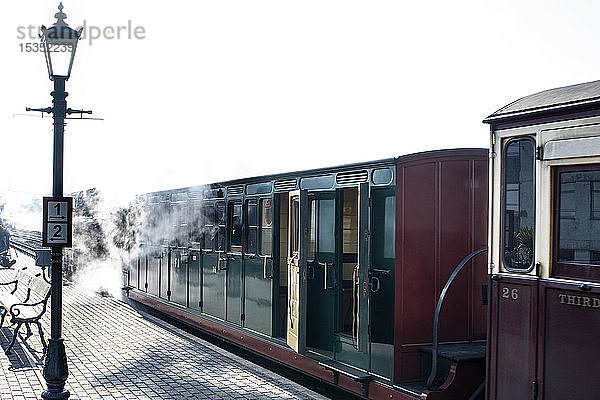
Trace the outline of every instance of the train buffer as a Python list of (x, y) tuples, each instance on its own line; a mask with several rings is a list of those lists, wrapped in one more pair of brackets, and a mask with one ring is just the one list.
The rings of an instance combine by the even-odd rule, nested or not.
[(327, 361), (318, 362), (320, 366), (328, 370), (332, 371), (334, 380), (334, 384), (337, 385), (340, 374), (347, 376), (353, 380), (361, 383), (362, 387), (362, 392), (363, 396), (368, 397), (368, 392), (369, 382), (373, 380), (373, 376), (365, 372), (334, 360), (325, 360)]

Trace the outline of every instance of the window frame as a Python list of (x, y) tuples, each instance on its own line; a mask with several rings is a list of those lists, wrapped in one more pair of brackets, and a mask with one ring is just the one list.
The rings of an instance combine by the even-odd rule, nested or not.
[[(215, 217), (214, 222), (214, 226), (216, 230), (214, 245), (214, 250), (217, 252), (226, 252), (228, 246), (227, 239), (228, 234), (227, 231), (227, 205), (225, 200), (218, 200), (214, 202)], [(220, 213), (221, 213), (220, 207), (222, 207), (223, 215), (221, 219)]]
[[(273, 243), (274, 221), (274, 202), (272, 197), (263, 197), (258, 199), (257, 206), (258, 206), (257, 211), (258, 222), (257, 229), (257, 252), (259, 256), (264, 257), (273, 257)], [(263, 204), (268, 201), (272, 202), (270, 206), (271, 212), (271, 226), (267, 229), (270, 231), (271, 239), (271, 248), (269, 254), (264, 253), (264, 250), (262, 244), (263, 235), (264, 235), (262, 223), (263, 217)]]
[[(214, 251), (216, 248), (216, 234), (213, 238), (213, 233), (216, 228), (216, 210), (215, 203), (210, 201), (202, 203), (201, 210), (203, 216), (202, 221), (202, 233), (201, 231), (202, 238), (201, 249), (204, 251)], [(208, 219), (208, 212), (212, 207), (212, 215)], [(210, 242), (210, 246), (207, 246), (207, 241)], [(211, 227), (209, 232), (208, 227)]]
[[(535, 137), (528, 135), (523, 135), (510, 138), (502, 143), (500, 192), (500, 244), (501, 262), (504, 269), (509, 272), (527, 274), (534, 270), (536, 262), (536, 253), (535, 249), (536, 237), (536, 224), (537, 220), (536, 216), (537, 210), (536, 198), (537, 182), (537, 166), (535, 154), (536, 148), (536, 142)], [(506, 193), (506, 168), (507, 150), (508, 146), (514, 142), (523, 141), (521, 140), (529, 141), (533, 146), (533, 197), (533, 233), (532, 241), (533, 243), (531, 263), (528, 268), (515, 268), (508, 265), (505, 259), (505, 227)]]
[[(585, 281), (600, 282), (600, 265), (588, 264), (573, 262), (564, 262), (558, 261), (559, 250), (560, 228), (560, 174), (566, 172), (589, 171), (600, 171), (600, 163), (586, 164), (560, 166), (552, 167), (551, 175), (553, 188), (552, 191), (552, 219), (551, 244), (552, 248), (551, 265), (551, 276), (557, 278), (581, 280)], [(592, 190), (590, 190), (590, 213), (591, 215)]]
[[(244, 254), (247, 255), (254, 256), (258, 254), (259, 244), (258, 234), (260, 221), (259, 212), (259, 200), (253, 198), (247, 199), (244, 203), (244, 208), (242, 211), (245, 217), (244, 226), (243, 228), (244, 232), (243, 244)], [(250, 225), (250, 221), (249, 214), (250, 207), (256, 207), (256, 211), (257, 225)], [(250, 235), (252, 230), (256, 230), (256, 242), (254, 250), (250, 248)]]
[[(227, 242), (225, 246), (228, 253), (240, 254), (243, 252), (244, 242), (244, 203), (240, 200), (232, 200), (228, 202), (226, 209), (226, 234)], [(242, 231), (240, 234), (240, 245), (233, 244), (233, 236), (234, 228), (233, 224), (234, 210), (236, 206), (239, 206), (240, 211), (239, 216), (240, 220), (239, 223), (239, 227)]]

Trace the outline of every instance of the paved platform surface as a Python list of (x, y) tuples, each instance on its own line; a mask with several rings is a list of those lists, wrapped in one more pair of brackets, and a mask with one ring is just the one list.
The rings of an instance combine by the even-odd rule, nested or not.
[[(69, 377), (66, 385), (73, 399), (273, 399), (324, 399), (326, 398), (291, 381), (146, 314), (139, 312), (117, 299), (101, 296), (72, 285), (64, 286), (63, 329), (69, 365)], [(45, 385), (42, 375), (43, 359), (42, 346), (36, 333), (24, 342), (19, 338), (10, 356), (0, 352), (0, 399), (39, 399)], [(0, 346), (4, 351), (8, 346), (13, 330), (5, 324), (0, 330)], [(49, 311), (42, 320), (45, 333), (49, 338)], [(0, 282), (7, 281), (14, 272), (0, 271)], [(20, 256), (16, 268), (30, 263), (25, 256)]]

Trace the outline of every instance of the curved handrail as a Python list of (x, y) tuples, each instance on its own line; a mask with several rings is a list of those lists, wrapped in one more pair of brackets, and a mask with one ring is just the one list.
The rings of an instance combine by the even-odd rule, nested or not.
[(467, 262), (468, 262), (475, 256), (488, 250), (486, 247), (473, 252), (464, 258), (456, 268), (446, 283), (440, 295), (436, 308), (434, 317), (432, 363), (432, 369), (427, 381), (427, 386), (431, 388), (431, 386), (437, 374), (438, 343), (438, 339), (439, 317), (445, 296), (450, 286), (458, 274)]

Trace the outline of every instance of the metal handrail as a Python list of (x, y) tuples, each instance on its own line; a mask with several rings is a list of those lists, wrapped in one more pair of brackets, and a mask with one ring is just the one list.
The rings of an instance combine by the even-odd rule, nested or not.
[(446, 283), (440, 295), (436, 308), (434, 317), (433, 336), (432, 365), (432, 369), (427, 381), (427, 386), (431, 389), (432, 384), (437, 374), (438, 343), (439, 317), (444, 299), (450, 286), (458, 274), (467, 262), (468, 262), (475, 256), (488, 250), (486, 247), (473, 252), (464, 258), (456, 268)]

